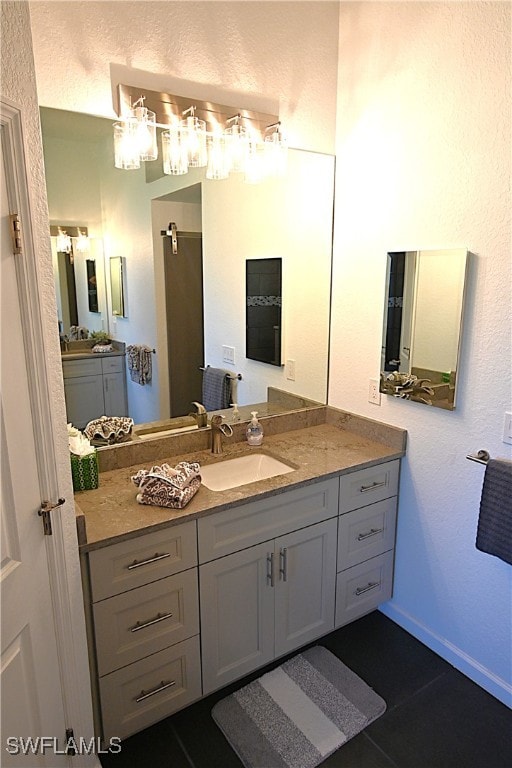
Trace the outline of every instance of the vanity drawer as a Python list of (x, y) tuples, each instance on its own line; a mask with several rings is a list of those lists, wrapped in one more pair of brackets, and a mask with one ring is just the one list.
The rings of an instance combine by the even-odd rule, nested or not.
[(339, 627), (350, 622), (374, 609), (380, 604), (390, 599), (392, 595), (393, 573), (393, 559), (394, 553), (392, 550), (339, 573), (337, 577), (336, 588), (336, 604), (335, 627)]
[(85, 376), (102, 375), (102, 369), (101, 358), (92, 358), (88, 358), (73, 360), (63, 360), (62, 362), (63, 378), (73, 378)]
[(201, 697), (202, 693), (201, 684), (199, 638), (195, 636), (103, 677), (99, 680), (103, 727), (103, 737), (106, 742), (113, 736), (124, 738), (166, 717)]
[(198, 537), (199, 561), (203, 563), (266, 541), (287, 533), (336, 516), (338, 512), (338, 481), (334, 479), (316, 483), (214, 514), (198, 520)]
[(93, 604), (98, 669), (99, 675), (104, 675), (199, 633), (198, 580), (197, 569), (194, 568)]
[(93, 602), (124, 592), (190, 568), (197, 564), (196, 526), (194, 521), (190, 521), (95, 550), (89, 552), (90, 574)]
[(340, 476), (340, 513), (342, 514), (354, 509), (397, 495), (399, 474), (399, 460), (395, 460)]
[(105, 357), (101, 359), (103, 373), (118, 373), (123, 371), (123, 365), (124, 357), (117, 355), (112, 357)]
[(339, 516), (338, 523), (338, 539), (337, 572), (349, 568), (393, 548), (395, 539), (397, 504), (397, 498), (393, 497), (361, 508)]

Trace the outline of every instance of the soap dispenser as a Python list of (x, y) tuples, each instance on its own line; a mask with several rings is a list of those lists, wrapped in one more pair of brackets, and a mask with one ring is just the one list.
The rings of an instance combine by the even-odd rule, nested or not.
[(246, 432), (248, 445), (258, 446), (262, 444), (263, 438), (263, 429), (261, 425), (257, 419), (257, 411), (251, 412), (252, 418), (249, 424)]

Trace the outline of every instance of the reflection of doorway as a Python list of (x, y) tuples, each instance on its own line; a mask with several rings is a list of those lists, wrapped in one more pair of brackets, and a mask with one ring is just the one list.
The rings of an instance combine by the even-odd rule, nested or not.
[(202, 235), (198, 232), (183, 232), (177, 231), (177, 252), (173, 253), (171, 237), (164, 235), (164, 264), (168, 351), (170, 410), (171, 417), (188, 414), (192, 409), (191, 403), (202, 399), (202, 373), (200, 369), (204, 364), (203, 295)]

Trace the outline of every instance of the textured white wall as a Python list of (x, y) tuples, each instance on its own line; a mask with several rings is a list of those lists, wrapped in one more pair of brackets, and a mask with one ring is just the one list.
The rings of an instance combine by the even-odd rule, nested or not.
[(338, 2), (203, 1), (127, 2), (123, 0), (44, 2), (30, 2), (39, 99), (41, 105), (109, 117), (113, 116), (111, 82), (165, 90), (202, 99), (279, 114), (284, 123), (291, 145), (333, 153), (336, 94), (336, 72), (338, 13)]
[(63, 384), (56, 316), (56, 305), (48, 223), (48, 215), (36, 88), (28, 4), (23, 2), (1, 3), (2, 52), (1, 61), (1, 94), (22, 110), (22, 122), (34, 240), (45, 337), (45, 351), (51, 396), (49, 405), (53, 424), (59, 483), (59, 495), (66, 498), (68, 502), (62, 509), (62, 526), (68, 574), (71, 626), (76, 653), (78, 682), (81, 692), (81, 721), (73, 723), (76, 732), (88, 740), (92, 733), (92, 717), (89, 691), (90, 687), (79, 562), (67, 435)]
[[(484, 467), (466, 460), (466, 453), (485, 447), (494, 456), (511, 455), (501, 438), (504, 412), (511, 407), (511, 258), (510, 3), (341, 3), (337, 139), (337, 166), (330, 403), (408, 429), (408, 450), (402, 473), (394, 598), (385, 611), (453, 663), (497, 695), (510, 701), (511, 639), (511, 566), (475, 549), (475, 539)], [(383, 396), (381, 408), (367, 403), (368, 379), (378, 375), (387, 250), (466, 246), (472, 253), (456, 411), (450, 413)]]

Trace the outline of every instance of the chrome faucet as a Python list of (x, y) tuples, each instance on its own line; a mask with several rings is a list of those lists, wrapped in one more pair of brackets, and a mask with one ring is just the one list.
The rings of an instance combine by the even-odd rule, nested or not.
[(233, 431), (230, 425), (221, 423), (224, 417), (217, 414), (211, 417), (211, 433), (212, 437), (211, 446), (211, 450), (213, 454), (222, 454), (223, 450), (222, 443), (222, 435), (229, 437), (233, 436)]

